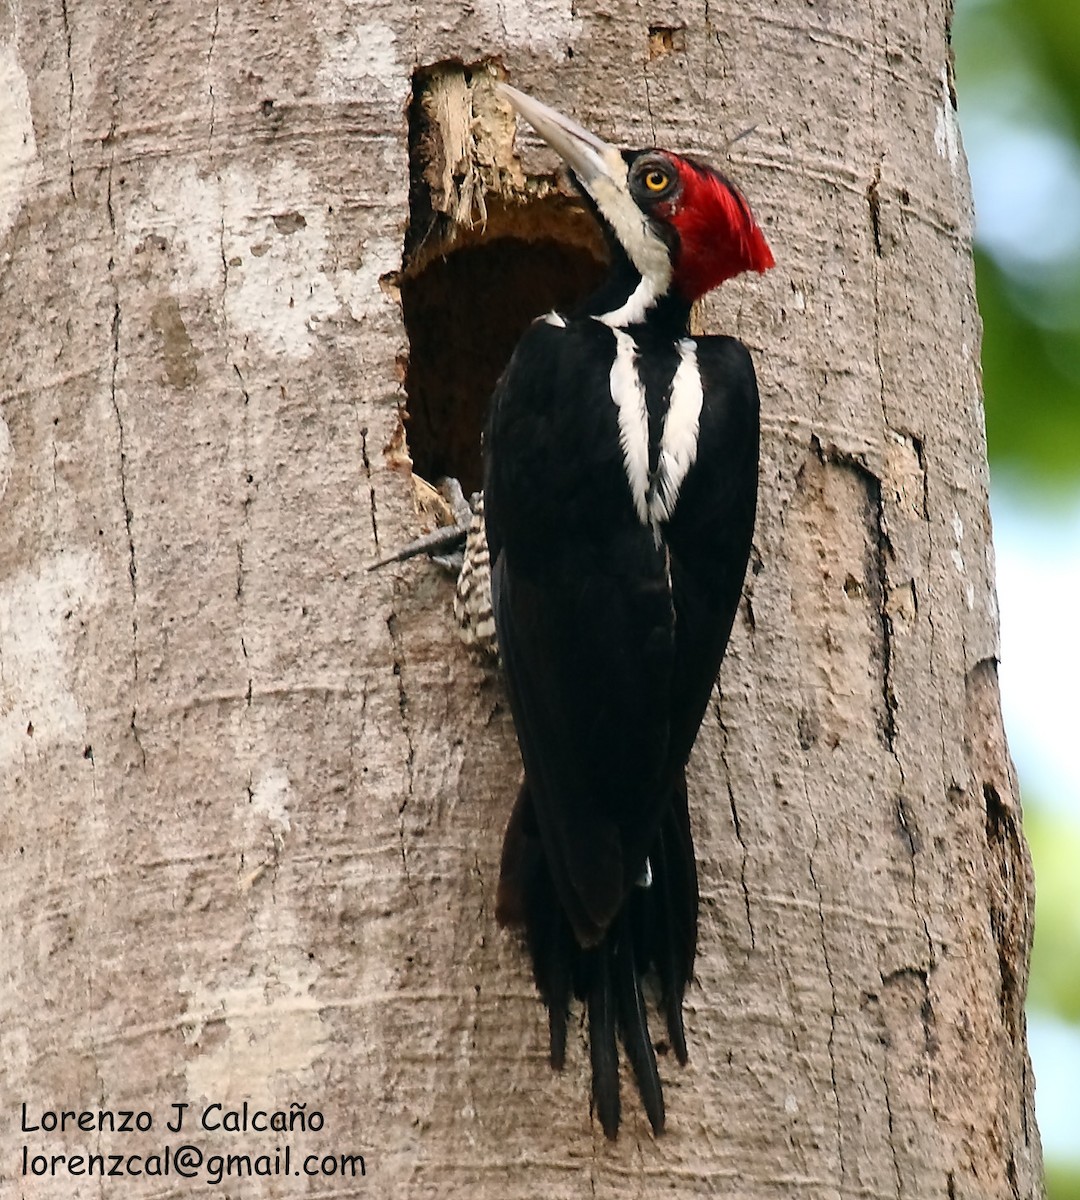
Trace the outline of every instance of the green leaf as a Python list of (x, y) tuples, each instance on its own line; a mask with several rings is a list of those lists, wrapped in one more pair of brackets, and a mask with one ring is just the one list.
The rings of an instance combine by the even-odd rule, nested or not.
[[(1039, 310), (1040, 297), (1018, 291), (988, 254), (976, 254), (978, 296), (984, 327), (982, 356), (988, 443), (991, 462), (1025, 474), (1027, 481), (1045, 489), (1075, 489), (1080, 458), (1080, 323), (1050, 330), (1030, 316), (1032, 309)], [(1042, 313), (1049, 317), (1044, 303)]]

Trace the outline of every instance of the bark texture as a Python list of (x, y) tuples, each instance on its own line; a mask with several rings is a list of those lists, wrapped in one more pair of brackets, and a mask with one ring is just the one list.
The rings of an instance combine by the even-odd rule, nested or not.
[[(946, 0), (717, 3), (541, 0), (123, 4), (0, 0), (0, 778), (3, 782), (0, 1181), (11, 1196), (185, 1196), (195, 1186), (176, 1176), (108, 1181), (24, 1173), (22, 1154), (153, 1153), (186, 1142), (230, 1153), (363, 1154), (367, 1177), (256, 1177), (225, 1188), (243, 1196), (633, 1196), (1030, 1198), (1041, 1190), (1023, 1012), (1033, 888), (996, 691), (997, 636), (966, 171), (955, 125)], [(767, 277), (734, 282), (702, 308), (703, 327), (737, 333), (756, 353), (764, 410), (761, 500), (753, 566), (717, 701), (692, 757), (691, 794), (704, 896), (698, 979), (687, 1000), (690, 1067), (662, 1061), (670, 1132), (654, 1142), (628, 1086), (623, 1134), (610, 1146), (588, 1116), (585, 1034), (573, 1038), (565, 1074), (547, 1069), (545, 1019), (522, 951), (492, 920), (499, 842), (520, 769), (500, 683), (456, 641), (449, 581), (427, 564), (363, 570), (418, 529), (402, 416), (408, 345), (398, 286), (410, 206), (409, 103), (415, 69), (496, 59), (518, 84), (624, 145), (663, 144), (726, 164), (752, 201), (780, 263)], [(527, 135), (517, 148), (479, 99), (444, 187), (552, 195), (553, 158)], [(198, 1112), (249, 1101), (255, 1109), (320, 1109), (321, 1133), (202, 1132)], [(26, 1110), (148, 1110), (152, 1133), (24, 1132)], [(183, 1137), (164, 1129), (179, 1102), (192, 1104)], [(483, 318), (486, 294), (457, 294)]]

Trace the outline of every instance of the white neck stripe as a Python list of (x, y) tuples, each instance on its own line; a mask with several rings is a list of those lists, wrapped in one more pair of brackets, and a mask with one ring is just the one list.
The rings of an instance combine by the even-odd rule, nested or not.
[(621, 328), (611, 325), (617, 351), (610, 372), (611, 397), (616, 405), (624, 469), (635, 511), (642, 524), (651, 526), (659, 544), (659, 526), (673, 517), (682, 486), (697, 457), (703, 391), (696, 353), (696, 342), (688, 337), (678, 342), (679, 361), (672, 379), (660, 442), (656, 473), (649, 472), (649, 426), (645, 390), (637, 368), (638, 347), (632, 337)]
[(680, 360), (672, 380), (669, 406), (665, 415), (657, 471), (651, 486), (648, 501), (649, 517), (654, 522), (668, 521), (674, 513), (681, 487), (696, 458), (703, 398), (703, 389), (696, 356), (696, 344), (691, 338), (681, 339), (678, 345)]
[(620, 328), (612, 328), (616, 343), (616, 352), (610, 373), (610, 391), (617, 410), (621, 446), (625, 471), (635, 510), (643, 525), (649, 522), (647, 495), (649, 477), (648, 448), (648, 426), (645, 391), (636, 367), (637, 346), (633, 339)]
[(642, 323), (645, 319), (646, 315), (655, 305), (658, 298), (653, 282), (648, 277), (642, 277), (635, 289), (623, 304), (618, 308), (596, 318), (601, 322), (613, 328), (622, 328), (628, 325)]

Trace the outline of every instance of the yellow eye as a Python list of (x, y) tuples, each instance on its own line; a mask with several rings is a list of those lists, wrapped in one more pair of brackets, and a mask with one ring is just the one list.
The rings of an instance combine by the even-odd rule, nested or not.
[(661, 192), (669, 185), (669, 177), (667, 173), (659, 169), (655, 168), (648, 171), (644, 177), (644, 182), (647, 189), (653, 192)]

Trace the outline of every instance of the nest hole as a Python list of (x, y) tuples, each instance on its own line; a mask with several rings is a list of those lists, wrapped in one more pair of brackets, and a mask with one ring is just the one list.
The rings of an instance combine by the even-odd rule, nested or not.
[(415, 472), (431, 482), (447, 474), (458, 478), (467, 495), (481, 488), (481, 438), (491, 394), (522, 333), (535, 318), (550, 310), (572, 308), (598, 286), (604, 267), (587, 249), (551, 238), (532, 240), (511, 235), (479, 240), (432, 261), (415, 276), (402, 280), (401, 298), (410, 349), (405, 384), (407, 399), (407, 437)]

